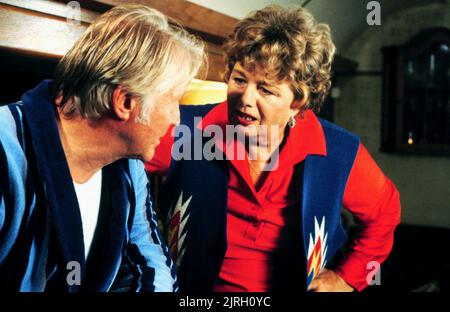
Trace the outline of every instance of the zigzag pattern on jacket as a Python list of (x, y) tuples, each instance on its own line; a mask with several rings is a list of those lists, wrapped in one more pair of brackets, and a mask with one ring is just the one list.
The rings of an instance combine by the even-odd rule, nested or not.
[(192, 195), (183, 203), (183, 192), (181, 192), (175, 205), (170, 209), (166, 220), (168, 220), (168, 224), (166, 224), (168, 242), (172, 257), (175, 263), (177, 268), (179, 268), (185, 252), (186, 250), (186, 246), (184, 243), (187, 233), (186, 225), (189, 219), (189, 215), (188, 206), (192, 199)]
[(327, 239), (328, 233), (325, 232), (325, 217), (323, 217), (321, 223), (319, 224), (316, 217), (314, 217), (314, 236), (310, 232), (309, 238), (309, 242), (307, 258), (307, 287), (311, 282), (321, 271), (325, 267), (326, 263), (327, 243)]

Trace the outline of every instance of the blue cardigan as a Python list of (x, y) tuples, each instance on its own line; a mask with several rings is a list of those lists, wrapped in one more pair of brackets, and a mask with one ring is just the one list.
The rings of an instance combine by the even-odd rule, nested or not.
[[(210, 291), (218, 277), (227, 246), (226, 235), (228, 181), (227, 160), (176, 160), (172, 159), (167, 179), (159, 195), (158, 215), (168, 230), (170, 249), (176, 244), (177, 254), (173, 255), (176, 260), (181, 291)], [(360, 141), (356, 136), (325, 120), (320, 120), (325, 135), (327, 152), (326, 156), (310, 155), (305, 159), (302, 186), (302, 200), (301, 211), (303, 238), (302, 254), (306, 255), (305, 279), (306, 287), (332, 257), (345, 241), (347, 237), (341, 225), (340, 216), (343, 195), (347, 181), (357, 153)], [(193, 131), (200, 131), (194, 124), (194, 117), (204, 117), (215, 105), (181, 106), (181, 124), (187, 125)], [(200, 132), (187, 138), (183, 137), (174, 140), (192, 139), (203, 136)], [(321, 260), (316, 262), (320, 255)]]
[[(0, 290), (38, 291), (51, 290), (80, 291), (103, 291), (125, 289), (156, 291), (172, 291), (178, 288), (172, 261), (158, 231), (156, 217), (153, 211), (148, 182), (142, 161), (135, 160), (121, 160), (102, 168), (103, 182), (98, 223), (89, 256), (85, 262), (82, 224), (78, 204), (70, 173), (57, 130), (54, 106), (50, 100), (50, 81), (44, 81), (34, 89), (25, 93), (20, 102), (0, 107)], [(70, 265), (73, 260), (80, 264), (81, 285), (66, 282), (74, 267)]]

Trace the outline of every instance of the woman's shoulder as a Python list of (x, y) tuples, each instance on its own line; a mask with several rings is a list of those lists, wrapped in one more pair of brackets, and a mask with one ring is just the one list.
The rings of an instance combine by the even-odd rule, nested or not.
[(326, 143), (327, 155), (330, 157), (343, 160), (345, 158), (350, 157), (350, 159), (354, 159), (361, 143), (359, 136), (347, 130), (340, 126), (328, 121), (319, 118), (324, 134)]
[(320, 122), (326, 136), (332, 134), (334, 135), (338, 135), (342, 137), (359, 141), (360, 140), (358, 135), (332, 122), (319, 118), (319, 122)]

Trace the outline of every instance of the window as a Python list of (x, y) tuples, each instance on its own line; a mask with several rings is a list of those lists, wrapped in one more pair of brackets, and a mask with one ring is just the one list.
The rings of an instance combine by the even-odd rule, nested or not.
[(450, 155), (450, 30), (442, 28), (425, 30), (410, 40), (403, 46), (395, 46), (383, 48), (383, 96), (382, 135), (381, 150), (387, 152), (436, 155)]

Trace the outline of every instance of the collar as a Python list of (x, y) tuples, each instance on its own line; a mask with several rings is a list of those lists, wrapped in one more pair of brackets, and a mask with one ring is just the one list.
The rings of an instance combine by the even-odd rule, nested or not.
[[(312, 110), (305, 110), (301, 117), (296, 116), (296, 125), (294, 128), (290, 129), (280, 157), (284, 163), (286, 160), (288, 163), (295, 164), (303, 160), (307, 155), (316, 155), (327, 156), (326, 145), (324, 132), (320, 121)], [(226, 100), (212, 109), (203, 119), (197, 128), (204, 131), (207, 126), (214, 125), (220, 126), (224, 135), (225, 135), (228, 122), (228, 105)]]
[[(70, 172), (56, 124), (55, 108), (50, 98), (52, 80), (45, 80), (33, 89), (25, 93), (22, 98), (25, 119), (28, 126), (39, 173), (44, 186), (54, 225), (62, 255), (62, 260), (66, 264), (73, 260), (80, 263), (83, 276), (85, 261), (81, 217)], [(69, 286), (69, 288), (76, 288), (76, 286)]]

